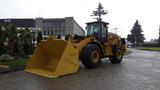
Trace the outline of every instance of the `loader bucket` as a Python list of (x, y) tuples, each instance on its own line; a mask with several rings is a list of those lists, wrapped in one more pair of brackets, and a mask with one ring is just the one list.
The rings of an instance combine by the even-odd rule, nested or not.
[(35, 50), (30, 61), (29, 62), (25, 70), (25, 71), (42, 76), (50, 78), (55, 78), (60, 76), (77, 72), (79, 68), (79, 58), (77, 50), (74, 48), (70, 41), (67, 41), (59, 39), (52, 39), (54, 40), (41, 41), (40, 43)]

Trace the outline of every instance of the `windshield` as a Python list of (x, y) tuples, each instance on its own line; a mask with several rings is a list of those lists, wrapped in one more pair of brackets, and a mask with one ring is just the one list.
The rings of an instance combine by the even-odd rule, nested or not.
[(98, 33), (99, 29), (100, 29), (98, 25), (96, 24), (91, 24), (86, 27), (87, 32), (87, 36), (91, 35), (95, 35), (93, 34)]

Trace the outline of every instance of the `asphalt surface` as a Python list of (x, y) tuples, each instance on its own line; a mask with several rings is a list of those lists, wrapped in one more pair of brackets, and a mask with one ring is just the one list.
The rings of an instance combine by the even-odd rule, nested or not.
[(78, 73), (69, 75), (54, 79), (45, 78), (22, 71), (15, 72), (11, 72), (6, 74), (1, 74), (0, 77), (0, 90), (160, 90), (160, 52), (147, 51), (137, 50), (132, 49), (133, 53), (124, 57), (123, 60), (122, 64), (118, 64), (114, 65), (110, 64), (109, 61), (104, 61), (102, 65), (98, 68), (90, 70), (81, 67)]

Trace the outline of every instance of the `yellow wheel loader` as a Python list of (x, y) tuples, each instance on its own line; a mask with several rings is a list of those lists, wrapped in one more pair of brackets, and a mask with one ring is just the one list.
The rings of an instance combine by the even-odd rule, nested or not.
[(95, 68), (99, 66), (100, 66), (101, 58), (108, 57), (109, 57), (110, 62), (113, 64), (121, 63), (123, 56), (123, 55), (126, 50), (125, 39), (120, 37), (116, 34), (108, 32), (108, 26), (107, 26), (109, 23), (101, 21), (96, 21), (94, 22), (87, 23), (86, 31), (87, 29), (87, 35), (83, 37), (81, 36), (76, 35), (72, 37), (70, 36), (65, 40), (59, 39), (52, 37), (50, 37), (46, 40), (42, 40), (37, 47), (34, 52), (31, 59), (28, 64), (25, 70), (25, 71), (42, 76), (50, 78), (54, 78), (65, 75), (77, 72), (79, 70), (80, 64), (80, 60), (86, 68)]

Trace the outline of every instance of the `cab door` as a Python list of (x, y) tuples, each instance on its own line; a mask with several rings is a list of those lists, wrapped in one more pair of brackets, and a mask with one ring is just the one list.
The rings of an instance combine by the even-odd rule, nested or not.
[(102, 23), (101, 27), (102, 33), (102, 43), (107, 42), (107, 38), (108, 40), (107, 36), (108, 30), (108, 26), (107, 25)]

